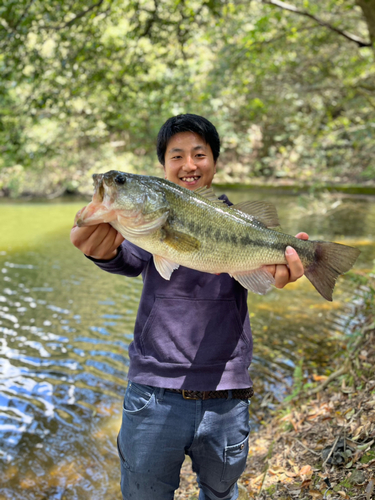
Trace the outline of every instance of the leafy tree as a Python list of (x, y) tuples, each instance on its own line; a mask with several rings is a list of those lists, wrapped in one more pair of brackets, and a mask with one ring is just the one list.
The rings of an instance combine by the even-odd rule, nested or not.
[[(180, 112), (194, 112), (208, 116), (218, 127), (223, 139), (221, 181), (248, 180), (257, 175), (287, 176), (313, 180), (319, 175), (331, 179), (371, 179), (375, 171), (373, 162), (374, 82), (374, 0), (297, 0), (293, 5), (277, 0), (234, 2), (223, 0), (104, 0), (81, 1), (3, 0), (0, 10), (0, 144), (3, 192), (12, 178), (21, 179), (27, 169), (42, 181), (37, 187), (46, 190), (56, 186), (73, 190), (82, 185), (82, 174), (100, 169), (119, 168), (155, 174), (154, 140), (160, 124), (170, 115)], [(18, 183), (13, 191), (28, 189), (26, 184)]]

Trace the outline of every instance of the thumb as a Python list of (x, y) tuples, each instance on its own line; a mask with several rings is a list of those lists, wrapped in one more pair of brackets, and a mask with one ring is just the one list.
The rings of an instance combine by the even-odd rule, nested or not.
[(308, 234), (304, 232), (299, 232), (301, 233), (298, 233), (295, 237), (302, 240), (307, 240), (309, 239), (309, 235)]
[(74, 219), (74, 223), (73, 227), (75, 227), (78, 219), (79, 219), (81, 214), (86, 207), (87, 206), (82, 207), (76, 214)]

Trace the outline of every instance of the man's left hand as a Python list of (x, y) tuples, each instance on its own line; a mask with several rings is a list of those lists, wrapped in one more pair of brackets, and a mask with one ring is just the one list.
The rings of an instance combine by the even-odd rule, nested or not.
[[(286, 250), (285, 255), (287, 261), (287, 265), (280, 264), (276, 265), (272, 265), (264, 266), (275, 278), (275, 288), (281, 288), (285, 287), (289, 283), (294, 282), (304, 275), (304, 269), (302, 263), (296, 251), (292, 247), (288, 246)], [(304, 240), (308, 240), (309, 237), (307, 233), (300, 232), (295, 237)]]

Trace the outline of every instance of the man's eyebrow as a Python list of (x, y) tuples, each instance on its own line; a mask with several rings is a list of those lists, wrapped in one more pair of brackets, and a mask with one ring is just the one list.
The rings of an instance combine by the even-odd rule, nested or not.
[[(168, 153), (183, 152), (184, 150), (185, 149), (177, 148), (173, 148), (169, 150)], [(205, 146), (203, 145), (198, 145), (193, 148), (193, 151), (201, 149), (205, 149)]]

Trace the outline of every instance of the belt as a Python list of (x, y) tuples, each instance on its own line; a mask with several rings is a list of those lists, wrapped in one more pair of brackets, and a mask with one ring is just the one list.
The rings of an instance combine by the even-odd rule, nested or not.
[(250, 399), (254, 394), (253, 387), (242, 389), (227, 390), (209, 391), (197, 391), (177, 389), (166, 389), (166, 391), (182, 394), (183, 398), (189, 400), (196, 400), (219, 399), (227, 399), (230, 391), (232, 399), (239, 399), (243, 400)]

